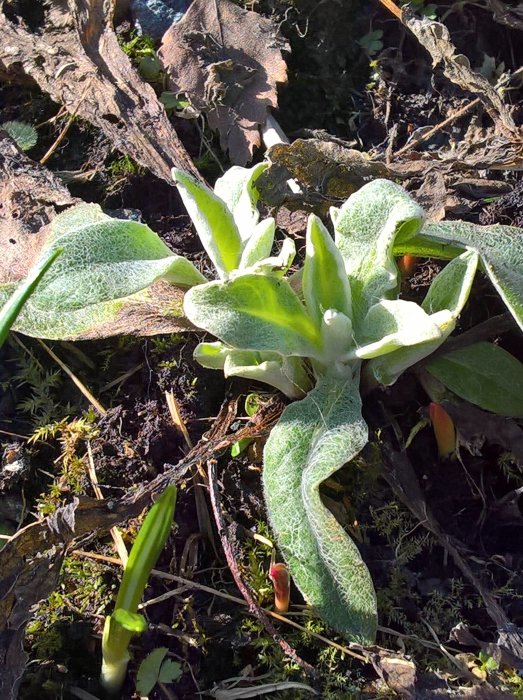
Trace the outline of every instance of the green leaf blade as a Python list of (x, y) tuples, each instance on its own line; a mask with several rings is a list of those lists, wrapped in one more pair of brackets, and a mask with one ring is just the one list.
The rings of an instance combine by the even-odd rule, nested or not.
[(463, 247), (476, 251), (480, 256), (483, 266), (491, 281), (520, 327), (523, 331), (523, 230), (515, 227), (498, 225), (490, 226), (482, 226), (460, 221), (458, 222), (446, 222), (430, 223), (424, 226), (421, 237), (436, 244), (449, 244)]
[[(108, 327), (120, 313), (150, 299), (148, 290), (156, 281), (164, 280), (173, 285), (191, 286), (207, 281), (189, 260), (173, 254), (161, 239), (148, 227), (133, 221), (113, 219), (105, 215), (97, 205), (83, 205), (73, 208), (55, 218), (51, 226), (51, 232), (33, 269), (37, 268), (59, 247), (63, 252), (42, 280), (23, 308), (14, 327), (18, 331), (32, 336), (63, 339), (96, 334), (96, 328)], [(17, 287), (12, 285), (0, 285), (0, 301)]]
[(33, 293), (43, 277), (59, 255), (63, 252), (61, 248), (56, 248), (47, 256), (42, 259), (30, 272), (29, 276), (19, 286), (0, 309), (0, 349), (4, 343), (10, 329), (20, 314), (24, 305)]
[(306, 255), (303, 273), (302, 286), (307, 308), (319, 326), (326, 310), (335, 309), (351, 319), (352, 315), (350, 286), (343, 260), (328, 231), (317, 216), (311, 215), (308, 221), (306, 240)]
[(399, 185), (387, 180), (377, 179), (365, 185), (348, 199), (340, 209), (332, 208), (330, 212), (334, 227), (336, 244), (344, 260), (351, 287), (354, 313), (354, 322), (356, 327), (370, 307), (382, 299), (393, 297), (398, 288), (398, 271), (393, 255), (393, 247), (395, 243), (407, 241), (419, 232), (424, 219), (424, 212)]
[(369, 432), (361, 414), (361, 401), (357, 382), (331, 375), (322, 379), (306, 398), (287, 407), (278, 423), (271, 432), (264, 451), (264, 490), (270, 521), (295, 582), (306, 599), (328, 624), (351, 640), (366, 644), (374, 642), (377, 621), (376, 600), (371, 578), (357, 548), (331, 513), (323, 505), (319, 492), (320, 483), (358, 454), (367, 442)]
[(401, 347), (415, 346), (430, 341), (440, 339), (442, 335), (441, 326), (454, 326), (451, 311), (443, 310), (433, 315), (428, 315), (417, 303), (401, 300), (383, 300), (370, 308), (363, 321), (361, 333), (358, 339), (359, 346), (355, 351), (356, 356), (363, 359), (368, 359), (385, 355)]
[(242, 246), (241, 238), (233, 216), (224, 202), (211, 190), (180, 169), (173, 168), (172, 173), (180, 195), (200, 238), (202, 244), (221, 278), (226, 278), (233, 270), (237, 269), (240, 261)]
[(257, 179), (268, 166), (268, 163), (261, 162), (250, 169), (238, 166), (233, 166), (221, 177), (215, 183), (214, 192), (225, 204), (232, 215), (239, 232), (241, 239), (244, 243), (248, 241), (259, 220), (259, 213), (257, 207), (259, 195), (255, 185)]
[(193, 324), (211, 333), (230, 346), (238, 349), (277, 352), (282, 355), (313, 357), (321, 352), (321, 338), (318, 330), (302, 304), (287, 282), (268, 275), (258, 274), (245, 274), (225, 282), (213, 282), (190, 289), (185, 296), (184, 306), (186, 315)]
[(256, 264), (270, 256), (274, 241), (275, 231), (275, 219), (269, 218), (256, 225), (252, 230), (252, 234), (246, 243), (242, 253), (239, 265), (239, 270), (246, 270)]
[[(437, 324), (439, 329), (439, 334), (410, 346), (401, 347), (386, 354), (376, 357), (370, 361), (366, 371), (371, 372), (379, 383), (386, 386), (392, 385), (404, 371), (429, 355), (442, 345), (455, 328), (456, 320), (461, 312), (469, 296), (476, 271), (478, 262), (478, 255), (472, 251), (466, 251), (453, 260), (435, 277), (420, 309), (430, 315), (429, 319)], [(413, 317), (413, 327), (416, 325)]]
[(508, 352), (493, 343), (480, 342), (467, 347), (430, 360), (425, 366), (426, 370), (458, 396), (482, 408), (504, 416), (523, 418), (523, 364)]

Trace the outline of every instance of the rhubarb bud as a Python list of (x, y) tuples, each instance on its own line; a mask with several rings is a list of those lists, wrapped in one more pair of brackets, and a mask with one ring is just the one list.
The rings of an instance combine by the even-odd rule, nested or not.
[(403, 277), (407, 278), (412, 276), (415, 270), (419, 260), (419, 258), (413, 255), (407, 254), (398, 259), (398, 266)]
[(290, 593), (290, 578), (287, 566), (283, 563), (271, 563), (269, 570), (269, 577), (273, 583), (274, 591), (274, 607), (276, 612), (281, 613), (287, 612), (289, 607)]
[(439, 456), (444, 459), (450, 457), (456, 451), (456, 436), (455, 427), (451, 417), (439, 403), (432, 402), (429, 407), (429, 415), (433, 428), (438, 447)]

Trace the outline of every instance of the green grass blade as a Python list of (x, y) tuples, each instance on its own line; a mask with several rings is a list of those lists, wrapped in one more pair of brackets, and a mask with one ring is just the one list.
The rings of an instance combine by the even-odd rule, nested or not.
[(48, 257), (43, 260), (40, 264), (31, 270), (29, 275), (20, 285), (4, 305), (0, 311), (0, 348), (6, 339), (10, 329), (21, 311), (23, 306), (34, 291), (44, 275), (59, 255), (63, 252), (63, 248), (57, 248), (52, 251)]

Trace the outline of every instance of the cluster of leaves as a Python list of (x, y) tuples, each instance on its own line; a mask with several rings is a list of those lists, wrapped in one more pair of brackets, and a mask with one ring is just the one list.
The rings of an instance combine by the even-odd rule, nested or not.
[[(466, 302), (480, 261), (515, 320), (523, 327), (521, 231), (507, 227), (480, 227), (461, 222), (425, 224), (423, 211), (400, 186), (386, 180), (374, 180), (330, 212), (334, 239), (320, 219), (311, 214), (307, 228), (305, 262), (297, 273), (289, 274), (296, 253), (293, 241), (285, 238), (278, 253), (274, 255), (275, 223), (272, 218), (259, 221), (256, 180), (267, 165), (262, 163), (250, 169), (234, 167), (218, 180), (213, 191), (178, 169), (173, 171), (177, 186), (218, 278), (209, 282), (187, 259), (173, 254), (148, 227), (134, 222), (111, 219), (94, 205), (77, 206), (56, 218), (42, 255), (49, 256), (58, 246), (63, 251), (26, 304), (17, 322), (19, 330), (36, 335), (43, 333), (69, 337), (110, 320), (119, 305), (159, 279), (189, 288), (184, 297), (184, 313), (194, 325), (217, 337), (219, 341), (199, 343), (194, 356), (203, 366), (272, 385), (297, 402), (288, 406), (269, 436), (264, 453), (264, 488), (269, 519), (298, 588), (328, 624), (348, 638), (365, 644), (374, 641), (377, 620), (376, 599), (370, 575), (355, 544), (321, 501), (320, 484), (358, 454), (369, 440), (359, 389), (362, 368), (368, 382), (390, 387), (405, 370), (435, 352), (449, 337)], [(495, 344), (482, 343), (424, 362), (428, 371), (456, 394), (503, 415), (522, 416), (523, 365)], [(451, 259), (434, 279), (421, 305), (399, 298), (400, 279), (394, 255), (409, 253)]]

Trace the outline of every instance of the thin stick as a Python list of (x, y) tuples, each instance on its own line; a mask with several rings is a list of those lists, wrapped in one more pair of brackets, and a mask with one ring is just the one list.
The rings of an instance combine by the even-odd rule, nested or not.
[(186, 426), (181, 415), (178, 404), (173, 392), (171, 391), (165, 391), (166, 401), (173, 423), (182, 435), (189, 449), (192, 449), (194, 445), (191, 439)]
[[(97, 499), (103, 500), (103, 495), (98, 482), (91, 445), (90, 441), (87, 441), (88, 461), (88, 470), (92, 485)], [(112, 537), (117, 551), (124, 566), (126, 566), (128, 561), (128, 552), (119, 529), (114, 525), (110, 530), (111, 537)]]
[(74, 383), (80, 391), (95, 408), (99, 413), (105, 416), (108, 412), (106, 410), (81, 381), (72, 371), (42, 340), (38, 339), (40, 344), (49, 355), (60, 367)]
[(136, 366), (113, 380), (109, 382), (100, 389), (100, 393), (105, 392), (117, 385), (122, 383), (125, 381), (138, 371), (142, 369), (145, 363), (142, 362)]
[(391, 0), (379, 0), (380, 3), (386, 8), (395, 16), (399, 19), (401, 19), (401, 9)]
[(249, 609), (258, 619), (267, 631), (279, 645), (285, 654), (298, 664), (302, 670), (311, 677), (315, 677), (316, 673), (313, 667), (299, 656), (296, 651), (282, 638), (273, 625), (268, 616), (256, 601), (250, 589), (241, 576), (237, 560), (230, 541), (227, 535), (227, 529), (221, 506), (221, 500), (217, 485), (217, 479), (215, 471), (216, 465), (216, 460), (208, 460), (209, 490), (216, 523), (228, 565), (237, 586), (248, 605)]
[(29, 440), (31, 436), (24, 435), (14, 432), (12, 432), (4, 430), (0, 430), (0, 433), (3, 434), (13, 437), (22, 438), (20, 439)]
[(41, 159), (39, 164), (43, 165), (46, 163), (56, 150), (65, 137), (77, 115), (78, 111), (84, 100), (86, 94), (91, 85), (92, 80), (89, 80), (74, 109), (65, 125), (55, 141)]
[(421, 134), (417, 137), (412, 139), (401, 148), (397, 152), (393, 154), (392, 159), (402, 155), (402, 154), (420, 144), (427, 141), (440, 131), (452, 123), (466, 114), (474, 108), (482, 103), (481, 98), (476, 98), (453, 114), (426, 132)]
[[(265, 608), (260, 608), (266, 615), (286, 624), (340, 651), (345, 654), (354, 658), (364, 663), (368, 663), (369, 659), (346, 646), (341, 645), (323, 636), (308, 630), (303, 626), (289, 618), (274, 612)], [(185, 585), (189, 588), (195, 589), (229, 601), (237, 604), (243, 607), (248, 607), (246, 600), (239, 598), (185, 578), (172, 574), (153, 569), (150, 574), (157, 578)], [(119, 566), (123, 566), (122, 562), (117, 558), (77, 549), (71, 552), (72, 555), (101, 561)], [(389, 633), (394, 633), (390, 630), (385, 630)]]
[(58, 136), (54, 142), (48, 150), (40, 160), (40, 165), (45, 165), (54, 153), (58, 147), (64, 139), (72, 124), (76, 117), (76, 113), (79, 106), (80, 102), (79, 102), (78, 106), (68, 119), (65, 125)]

